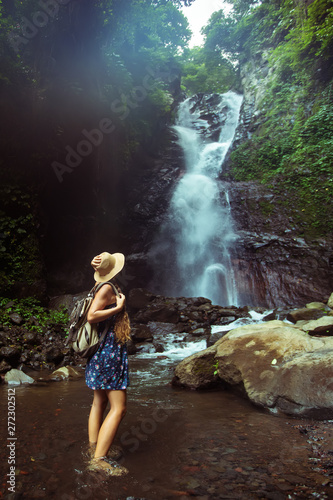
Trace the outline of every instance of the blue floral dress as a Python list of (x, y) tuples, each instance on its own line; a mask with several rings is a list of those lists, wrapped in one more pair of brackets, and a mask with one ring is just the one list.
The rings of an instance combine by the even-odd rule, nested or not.
[[(111, 317), (109, 321), (109, 328), (104, 340), (97, 351), (89, 360), (86, 366), (85, 373), (85, 378), (87, 386), (91, 389), (124, 390), (129, 386), (128, 359), (126, 344), (120, 344), (117, 340), (114, 333), (114, 325), (115, 317)], [(100, 322), (99, 333), (103, 332), (105, 326), (105, 322)]]

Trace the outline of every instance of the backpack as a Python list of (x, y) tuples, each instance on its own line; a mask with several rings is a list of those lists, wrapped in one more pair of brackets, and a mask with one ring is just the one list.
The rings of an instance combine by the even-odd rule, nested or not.
[(111, 285), (116, 295), (119, 295), (114, 285), (110, 282), (100, 283), (92, 288), (85, 298), (77, 300), (70, 315), (69, 326), (69, 334), (65, 344), (72, 348), (81, 358), (90, 358), (96, 353), (100, 345), (104, 341), (109, 325), (109, 321), (106, 322), (103, 332), (99, 336), (99, 323), (90, 324), (87, 320), (87, 315), (92, 302), (97, 292), (103, 285), (107, 284)]

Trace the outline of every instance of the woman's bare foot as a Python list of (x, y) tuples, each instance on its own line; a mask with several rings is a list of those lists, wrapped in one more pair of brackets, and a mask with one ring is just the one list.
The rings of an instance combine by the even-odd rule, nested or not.
[(119, 463), (104, 456), (91, 459), (88, 470), (96, 472), (104, 472), (108, 474), (108, 475), (119, 476), (127, 474), (129, 472), (128, 469), (121, 465)]

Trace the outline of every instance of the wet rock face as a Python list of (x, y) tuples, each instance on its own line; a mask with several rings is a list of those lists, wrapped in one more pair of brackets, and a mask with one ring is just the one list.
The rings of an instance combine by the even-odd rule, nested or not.
[(184, 160), (182, 151), (178, 143), (177, 133), (170, 128), (164, 128), (164, 142), (158, 145), (160, 149), (140, 150), (132, 161), (128, 171), (123, 178), (124, 203), (121, 208), (122, 230), (119, 236), (123, 244), (130, 254), (135, 254), (147, 251), (162, 220), (167, 210), (172, 190), (178, 178), (182, 174), (184, 167)]
[[(333, 280), (333, 268), (332, 237), (325, 240), (304, 240), (302, 236), (307, 227), (304, 217), (296, 212), (291, 195), (285, 196), (278, 195), (268, 187), (255, 182), (235, 182), (230, 185), (230, 195), (231, 211), (239, 238), (235, 251), (234, 262), (235, 272), (239, 286), (241, 303), (271, 306), (282, 305), (289, 303), (303, 303), (318, 296), (318, 291), (326, 295), (331, 291)], [(239, 121), (232, 147), (224, 164), (222, 176), (228, 172), (231, 165), (230, 153), (246, 140), (251, 139), (252, 135), (263, 122), (264, 118), (262, 104), (266, 94), (266, 88), (274, 76), (274, 67), (269, 65), (269, 51), (264, 50), (253, 54), (247, 61), (242, 63), (240, 71), (243, 99)]]
[(218, 141), (221, 129), (227, 118), (228, 107), (218, 111), (218, 109), (221, 99), (220, 94), (207, 94), (199, 93), (192, 97), (190, 101), (192, 105), (191, 112), (197, 114), (200, 119), (204, 120), (202, 127), (198, 124), (198, 129), (202, 134), (206, 140), (215, 142)]
[(252, 134), (262, 122), (263, 118), (261, 114), (260, 106), (265, 96), (267, 83), (273, 71), (269, 66), (268, 58), (270, 54), (266, 51), (262, 52), (257, 52), (254, 56), (247, 60), (246, 64), (243, 64), (241, 68), (241, 79), (244, 96), (240, 116), (239, 125), (235, 136), (234, 145), (235, 147), (245, 140), (251, 138)]
[(241, 183), (230, 183), (229, 188), (231, 209), (238, 237), (235, 246), (233, 257), (233, 261), (241, 303), (252, 305), (263, 305), (267, 307), (283, 306), (292, 303), (296, 305), (313, 300), (321, 300), (323, 296), (328, 297), (331, 291), (333, 280), (332, 251), (333, 239), (308, 241), (298, 235), (303, 231), (298, 222), (290, 214), (288, 206), (292, 200), (287, 203), (285, 199), (267, 188), (252, 182)]

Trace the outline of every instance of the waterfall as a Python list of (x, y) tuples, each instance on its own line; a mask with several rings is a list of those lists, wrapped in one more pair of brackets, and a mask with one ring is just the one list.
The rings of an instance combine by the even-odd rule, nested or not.
[(218, 178), (227, 152), (232, 142), (238, 121), (242, 96), (230, 91), (218, 97), (219, 101), (214, 110), (214, 115), (219, 114), (221, 124), (217, 141), (208, 140), (210, 125), (204, 114), (197, 110), (191, 97), (180, 104), (177, 122), (174, 127), (184, 154), (186, 171), (176, 187), (171, 200), (166, 220), (152, 250), (155, 272), (155, 281), (161, 293), (177, 296), (203, 296), (212, 300), (214, 304), (229, 305), (238, 305), (236, 281), (231, 261), (230, 253), (236, 239), (231, 216), (228, 190)]

